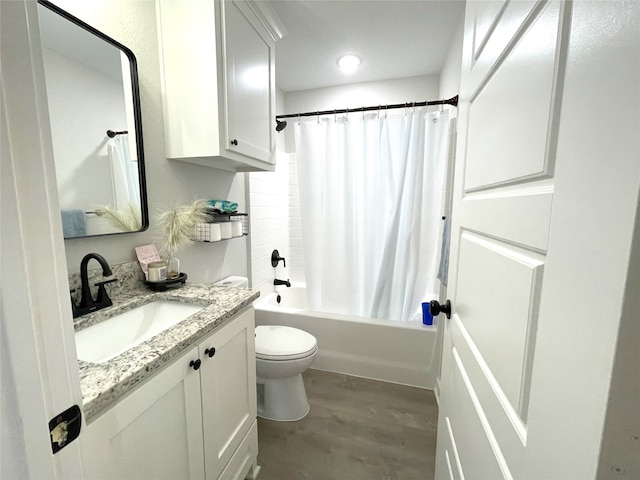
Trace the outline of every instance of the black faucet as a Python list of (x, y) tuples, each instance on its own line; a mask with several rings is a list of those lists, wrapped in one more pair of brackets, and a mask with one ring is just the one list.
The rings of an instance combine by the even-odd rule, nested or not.
[(288, 278), (287, 280), (274, 279), (274, 286), (284, 285), (287, 287), (291, 287), (291, 284)]
[(271, 264), (274, 268), (278, 266), (279, 261), (283, 261), (283, 264), (285, 268), (286, 266), (286, 262), (284, 257), (280, 257), (278, 250), (273, 250), (271, 257)]
[(80, 303), (76, 306), (72, 304), (74, 318), (97, 310), (111, 306), (112, 302), (107, 293), (105, 287), (106, 284), (118, 280), (115, 278), (95, 283), (98, 288), (98, 292), (95, 300), (93, 299), (89, 285), (88, 276), (88, 262), (92, 259), (97, 260), (101, 265), (103, 272), (103, 276), (111, 276), (112, 272), (108, 263), (104, 257), (96, 253), (89, 253), (82, 259), (80, 268), (81, 278), (81, 294)]

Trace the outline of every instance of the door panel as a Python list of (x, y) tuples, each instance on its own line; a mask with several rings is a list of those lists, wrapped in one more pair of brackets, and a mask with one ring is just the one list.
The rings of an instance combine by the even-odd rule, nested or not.
[[(508, 459), (511, 471), (517, 472), (522, 458), (527, 439), (527, 427), (520, 414), (506, 396), (494, 375), (467, 332), (457, 319), (450, 324), (450, 340), (455, 346), (455, 361), (450, 363), (457, 365), (458, 370), (462, 365), (468, 379), (479, 404), (481, 405), (486, 424), (491, 426), (492, 433), (499, 445), (503, 456)], [(451, 416), (455, 416), (455, 412), (451, 412)]]
[(493, 73), (481, 80), (479, 85), (470, 86), (475, 92), (471, 99), (468, 114), (468, 135), (465, 176), (465, 191), (469, 192), (516, 181), (549, 175), (548, 156), (546, 152), (549, 145), (546, 140), (551, 128), (551, 112), (555, 88), (557, 51), (559, 44), (557, 37), (559, 17), (559, 5), (555, 3), (545, 8), (542, 13), (514, 44), (513, 48), (494, 65)]
[(509, 0), (504, 0), (501, 2), (498, 1), (489, 3), (482, 8), (478, 8), (473, 10), (472, 14), (474, 18), (473, 45), (473, 58), (477, 60), (487, 43), (499, 18), (502, 14), (509, 3)]
[(439, 440), (443, 443), (442, 447), (444, 451), (444, 466), (447, 469), (438, 477), (443, 478), (448, 478), (454, 480), (459, 480), (464, 478), (462, 472), (457, 447), (454, 441), (453, 434), (448, 416), (446, 417), (445, 422), (447, 429), (446, 433), (440, 436)]
[(437, 458), (438, 478), (456, 477), (477, 478), (521, 478), (526, 449), (532, 368), (554, 197), (554, 164), (565, 55), (565, 4), (558, 2), (468, 2), (463, 53), (459, 139), (455, 177), (449, 293), (455, 308), (445, 330), (441, 410)]
[(450, 399), (451, 412), (455, 412), (454, 415), (446, 416), (444, 423), (447, 432), (454, 441), (461, 462), (459, 466), (462, 478), (477, 478), (476, 472), (483, 472), (483, 478), (492, 479), (511, 478), (509, 474), (497, 441), (490, 425), (487, 420), (482, 406), (469, 377), (455, 347), (452, 351), (453, 362), (450, 369), (447, 373), (447, 387), (457, 392), (457, 397)]
[(465, 20), (465, 33), (466, 51), (463, 57), (463, 66), (466, 70), (468, 85), (478, 86), (483, 79), (487, 78), (501, 57), (505, 55), (518, 37), (527, 27), (531, 20), (535, 18), (546, 3), (544, 0), (498, 0), (496, 1), (478, 1), (468, 2)]
[(544, 260), (542, 256), (511, 245), (464, 231), (461, 238), (459, 249), (459, 270), (456, 295), (456, 310), (464, 325), (505, 394), (516, 410), (522, 412), (521, 404), (526, 403), (521, 394), (524, 387), (522, 382), (528, 356), (533, 352), (530, 332), (535, 332)]
[[(533, 250), (543, 253), (547, 247), (553, 192), (553, 184), (543, 185), (539, 183), (532, 186), (519, 186), (512, 188), (495, 189), (490, 191), (464, 196), (465, 208), (457, 213), (461, 225), (465, 225), (466, 230), (481, 232), (485, 235), (501, 239), (515, 245), (524, 245)], [(527, 222), (522, 222), (523, 217)]]

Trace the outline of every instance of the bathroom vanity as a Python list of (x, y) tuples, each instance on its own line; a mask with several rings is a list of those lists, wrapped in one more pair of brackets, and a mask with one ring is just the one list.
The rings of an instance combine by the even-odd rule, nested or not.
[(81, 434), (85, 471), (89, 478), (210, 479), (234, 479), (255, 478), (259, 469), (257, 465), (256, 382), (255, 377), (254, 314), (252, 303), (259, 294), (250, 290), (193, 284), (155, 294), (143, 287), (115, 296), (113, 307), (76, 319), (76, 333), (95, 324), (108, 321), (121, 313), (158, 300), (204, 306), (201, 310), (149, 339), (102, 363), (79, 362), (85, 421)]

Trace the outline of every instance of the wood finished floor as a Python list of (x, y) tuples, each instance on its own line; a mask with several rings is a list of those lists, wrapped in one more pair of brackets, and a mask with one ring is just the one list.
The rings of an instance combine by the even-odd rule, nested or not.
[(311, 411), (305, 418), (296, 422), (280, 422), (258, 419), (259, 450), (258, 462), (262, 467), (258, 480), (428, 480), (434, 477), (437, 407), (433, 392), (422, 389), (316, 370), (309, 370), (303, 375)]

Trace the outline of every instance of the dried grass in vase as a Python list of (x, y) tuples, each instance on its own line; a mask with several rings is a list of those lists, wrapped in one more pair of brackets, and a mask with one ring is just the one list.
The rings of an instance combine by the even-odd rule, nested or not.
[(162, 250), (167, 255), (168, 276), (173, 277), (178, 276), (180, 272), (172, 271), (172, 259), (179, 248), (193, 243), (192, 237), (196, 224), (206, 222), (209, 218), (209, 206), (207, 200), (197, 200), (189, 204), (179, 205), (159, 215), (158, 222), (163, 235), (162, 242)]

